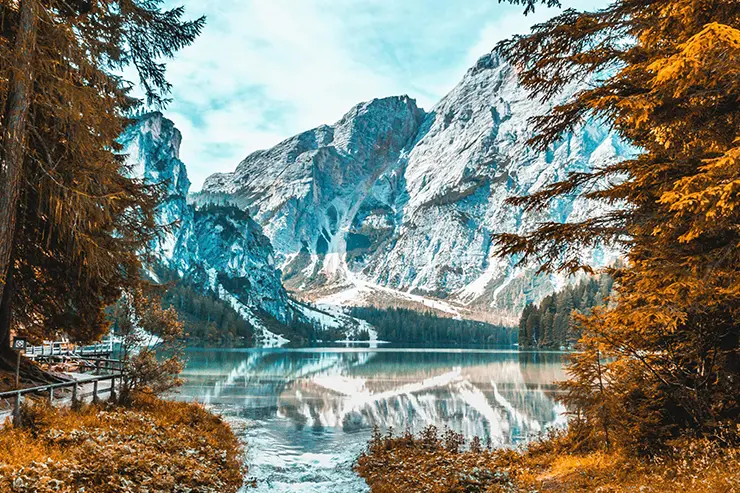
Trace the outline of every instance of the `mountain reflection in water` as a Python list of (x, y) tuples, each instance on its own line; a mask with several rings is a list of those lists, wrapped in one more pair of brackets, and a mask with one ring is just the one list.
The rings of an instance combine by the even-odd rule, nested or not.
[(251, 475), (259, 480), (258, 491), (355, 492), (368, 491), (363, 481), (351, 472), (352, 461), (362, 450), (373, 428), (420, 431), (427, 426), (448, 427), (470, 438), (476, 436), (497, 446), (509, 446), (536, 435), (549, 426), (565, 426), (564, 408), (555, 399), (557, 389), (554, 382), (565, 379), (561, 354), (507, 351), (442, 349), (321, 349), (192, 350), (187, 353), (188, 364), (183, 376), (186, 382), (178, 398), (203, 402), (225, 416), (249, 445), (247, 460)]

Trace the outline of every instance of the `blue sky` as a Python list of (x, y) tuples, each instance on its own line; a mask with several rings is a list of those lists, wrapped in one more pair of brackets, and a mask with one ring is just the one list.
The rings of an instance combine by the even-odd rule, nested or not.
[[(173, 101), (164, 112), (184, 134), (180, 157), (187, 165), (193, 191), (201, 189), (203, 180), (213, 172), (232, 171), (249, 152), (269, 147), (290, 136), (323, 123), (333, 123), (356, 103), (378, 97), (406, 94), (416, 99), (418, 104), (428, 110), (453, 87), (478, 57), (490, 51), (496, 42), (515, 33), (526, 33), (531, 25), (559, 13), (559, 9), (539, 8), (535, 14), (524, 17), (522, 7), (499, 4), (497, 0), (210, 0), (180, 0), (167, 3), (186, 6), (188, 16), (207, 15), (208, 23), (202, 36), (168, 63), (168, 78), (173, 86)], [(590, 10), (605, 6), (609, 0), (562, 0), (563, 6)]]

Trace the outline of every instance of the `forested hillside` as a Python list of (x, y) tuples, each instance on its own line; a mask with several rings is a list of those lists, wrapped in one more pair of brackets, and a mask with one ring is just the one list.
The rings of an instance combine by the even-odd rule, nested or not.
[(202, 343), (226, 345), (251, 345), (253, 338), (253, 328), (227, 303), (220, 299), (211, 290), (206, 294), (200, 293), (185, 283), (179, 282), (169, 288), (163, 297), (163, 304), (175, 307), (184, 325), (185, 337), (189, 343)]
[(546, 297), (538, 304), (527, 304), (519, 321), (518, 330), (520, 347), (556, 348), (573, 346), (580, 337), (580, 331), (573, 325), (573, 312), (586, 313), (593, 307), (602, 305), (610, 294), (613, 286), (613, 279), (607, 275), (603, 274), (596, 278), (592, 278), (582, 281), (576, 285), (569, 285), (559, 292)]
[[(237, 312), (228, 302), (223, 300), (211, 289), (180, 278), (172, 271), (163, 267), (157, 269), (156, 275), (160, 282), (167, 287), (162, 293), (162, 306), (166, 308), (171, 306), (175, 308), (184, 326), (184, 342), (192, 346), (203, 345), (208, 346), (249, 347), (255, 344), (255, 328)], [(289, 336), (290, 340), (298, 344), (304, 344), (317, 339), (329, 340), (342, 339), (346, 337), (342, 329), (328, 329), (308, 319), (302, 318), (291, 312), (285, 324), (265, 316), (263, 322), (267, 328)]]
[(403, 308), (380, 309), (369, 307), (355, 307), (350, 310), (350, 315), (367, 321), (376, 328), (380, 340), (394, 342), (436, 344), (461, 344), (511, 345), (516, 342), (516, 330), (476, 321), (455, 319)]

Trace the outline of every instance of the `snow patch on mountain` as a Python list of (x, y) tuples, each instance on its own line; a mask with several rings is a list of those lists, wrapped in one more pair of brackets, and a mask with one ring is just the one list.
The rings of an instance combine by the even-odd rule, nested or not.
[[(269, 239), (264, 235), (261, 227), (247, 212), (229, 204), (206, 204), (199, 206), (188, 203), (189, 182), (185, 165), (179, 158), (179, 147), (183, 138), (172, 122), (157, 112), (138, 116), (120, 138), (132, 174), (150, 183), (158, 183), (164, 187), (165, 196), (157, 211), (158, 223), (170, 226), (169, 231), (154, 246), (160, 262), (196, 286), (213, 291), (222, 299), (227, 302), (254, 328), (258, 344), (265, 346), (280, 346), (290, 342), (287, 338), (267, 328), (282, 324), (286, 326), (295, 320), (316, 320), (321, 313), (321, 324), (330, 327), (338, 327), (346, 322), (353, 330), (360, 322), (348, 317), (338, 319), (307, 306), (297, 312), (281, 281), (281, 274), (275, 263), (275, 255)], [(150, 269), (155, 280), (154, 270)]]
[[(492, 53), (481, 58), (466, 74), (460, 83), (427, 114), (406, 96), (373, 100), (356, 106), (334, 125), (325, 125), (293, 137), (270, 149), (250, 154), (233, 172), (209, 176), (197, 201), (231, 201), (252, 213), (273, 243), (286, 286), (303, 297), (337, 305), (413, 303), (453, 315), (477, 316), (495, 322), (514, 323), (526, 303), (538, 300), (570, 280), (558, 275), (536, 275), (533, 269), (516, 267), (516, 259), (498, 259), (491, 235), (504, 232), (526, 233), (545, 221), (576, 221), (602, 210), (604, 206), (582, 198), (559, 198), (544, 211), (527, 212), (504, 203), (507, 197), (532, 193), (575, 172), (588, 171), (634, 155), (634, 150), (620, 141), (616, 134), (598, 121), (590, 120), (566, 135), (544, 153), (526, 145), (533, 134), (530, 118), (547, 113), (584, 86), (573, 84), (548, 103), (538, 101), (519, 85), (515, 68)], [(597, 267), (614, 262), (622, 253), (600, 246), (583, 252), (583, 259)]]

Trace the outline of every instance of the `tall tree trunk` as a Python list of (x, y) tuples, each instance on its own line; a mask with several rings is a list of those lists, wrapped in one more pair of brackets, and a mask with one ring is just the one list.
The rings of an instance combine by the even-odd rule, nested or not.
[[(13, 289), (13, 278), (12, 267), (8, 271), (8, 276), (6, 280), (6, 288), (4, 291), (5, 295), (0, 300), (0, 354), (10, 350), (10, 330), (11, 322), (11, 301)], [(10, 262), (14, 262), (12, 252)]]
[[(0, 298), (2, 306), (9, 311), (12, 294), (9, 282), (11, 275), (11, 256), (16, 226), (16, 222), (23, 164), (26, 152), (26, 140), (31, 92), (34, 78), (33, 69), (33, 57), (35, 48), (37, 25), (36, 0), (20, 0), (19, 11), (19, 23), (16, 29), (12, 72), (4, 118), (4, 127), (2, 131), (2, 146), (0, 157)], [(0, 343), (9, 341), (10, 317), (4, 316), (0, 322)]]

